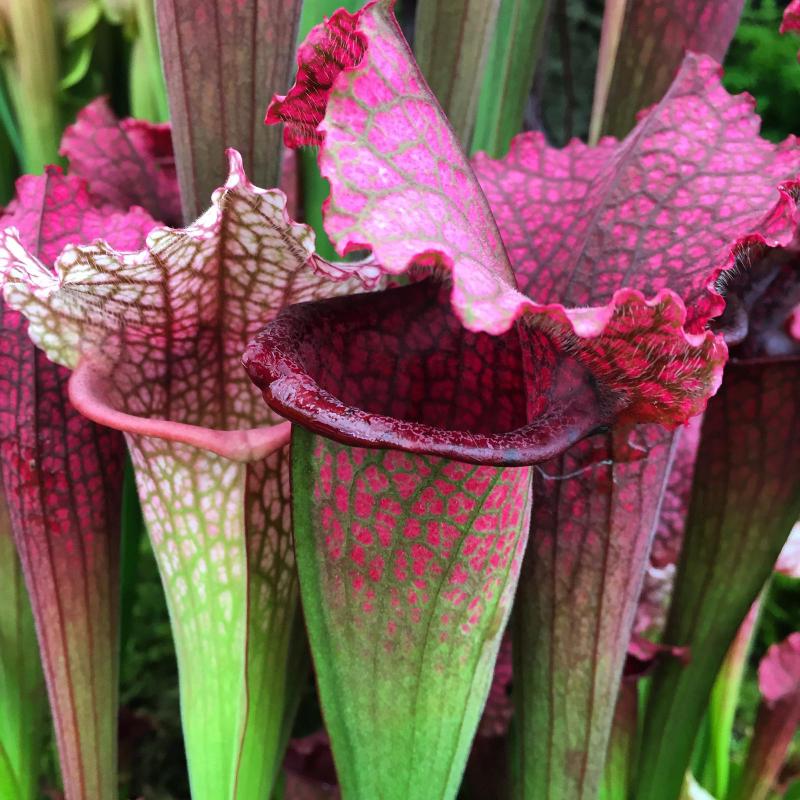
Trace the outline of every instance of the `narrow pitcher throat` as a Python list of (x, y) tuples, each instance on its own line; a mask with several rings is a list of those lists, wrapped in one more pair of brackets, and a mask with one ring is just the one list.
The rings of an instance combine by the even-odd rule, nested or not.
[(793, 330), (792, 319), (800, 305), (800, 253), (794, 243), (786, 247), (754, 247), (737, 261), (737, 268), (728, 275), (720, 276), (721, 287), (726, 303), (724, 313), (711, 325), (723, 334), (730, 349), (731, 360), (744, 361), (748, 360), (781, 359), (800, 355), (800, 341)]
[(447, 286), (432, 279), (385, 291), (298, 305), (286, 309), (252, 341), (244, 356), (245, 368), (273, 410), (315, 432), (354, 446), (398, 449), (479, 464), (522, 465), (549, 459), (611, 420), (610, 408), (603, 387), (578, 360), (566, 352), (542, 330), (517, 327), (500, 336), (466, 331), (450, 309)]

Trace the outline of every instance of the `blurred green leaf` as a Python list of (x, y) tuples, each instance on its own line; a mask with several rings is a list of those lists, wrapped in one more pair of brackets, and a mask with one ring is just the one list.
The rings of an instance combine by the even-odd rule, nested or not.
[(708, 749), (702, 772), (698, 772), (704, 786), (717, 797), (725, 797), (729, 788), (731, 747), (736, 709), (739, 703), (743, 679), (752, 644), (768, 587), (765, 587), (749, 611), (725, 657), (711, 693), (707, 717), (707, 741)]
[(765, 653), (769, 646), (783, 640), (790, 634), (800, 629), (800, 580), (776, 573), (772, 579), (769, 593), (766, 599), (760, 625), (758, 630), (753, 652), (752, 662), (756, 664)]
[[(414, 33), (414, 51), (420, 68), (464, 147), (468, 148), (472, 138), (486, 59), (490, 50), (501, 0), (418, 0)], [(500, 93), (505, 84), (497, 84), (494, 91)], [(530, 50), (530, 42), (525, 43)]]
[(22, 800), (22, 794), (11, 764), (7, 754), (1, 742), (0, 743), (0, 797), (7, 798), (12, 798), (15, 800)]
[(130, 25), (135, 16), (138, 0), (100, 0), (103, 11), (109, 21), (117, 25)]
[[(5, 144), (12, 148), (17, 160), (21, 163), (24, 159), (24, 150), (20, 134), (14, 112), (12, 108), (5, 84), (5, 80), (0, 75), (0, 123), (5, 134), (3, 138), (8, 140)], [(3, 191), (9, 190), (9, 194), (13, 194), (13, 177), (9, 188), (6, 185), (5, 175), (3, 175), (4, 181)], [(6, 150), (5, 145), (2, 150)]]
[(156, 122), (166, 122), (169, 118), (169, 110), (166, 87), (159, 48), (155, 15), (154, 0), (135, 0), (135, 23), (130, 23), (127, 27), (133, 40), (130, 55), (130, 64), (129, 69), (131, 114), (136, 117)]
[(62, 40), (68, 44), (75, 42), (86, 36), (96, 27), (100, 20), (102, 9), (97, 0), (81, 0), (81, 2), (69, 4), (64, 10), (65, 12), (62, 18)]
[(790, 785), (785, 794), (783, 800), (800, 800), (800, 780), (796, 780)]
[(495, 32), (487, 60), (478, 104), (476, 125), (472, 143), (472, 151), (484, 151), (495, 158), (505, 154), (514, 135), (522, 131), (524, 114), (532, 86), (534, 73), (540, 57), (552, 0), (502, 0)]
[(59, 162), (58, 150), (63, 123), (58, 102), (59, 56), (55, 8), (49, 0), (10, 0), (7, 7), (7, 20), (11, 43), (3, 59), (6, 87), (13, 106), (22, 144), (21, 163), (24, 172), (39, 173), (46, 164)]
[(94, 37), (90, 34), (78, 41), (74, 41), (64, 55), (62, 73), (59, 83), (59, 88), (63, 91), (75, 86), (87, 75), (91, 62), (94, 43)]

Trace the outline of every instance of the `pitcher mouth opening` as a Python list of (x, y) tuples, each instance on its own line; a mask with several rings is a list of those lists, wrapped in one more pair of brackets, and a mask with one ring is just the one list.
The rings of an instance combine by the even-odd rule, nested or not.
[(500, 337), (467, 331), (451, 311), (449, 287), (432, 278), (402, 288), (292, 306), (267, 325), (250, 344), (242, 362), (272, 409), (310, 430), (354, 446), (398, 449), (483, 464), (524, 465), (547, 460), (611, 421), (611, 414), (605, 391), (588, 369), (541, 330), (518, 325)]

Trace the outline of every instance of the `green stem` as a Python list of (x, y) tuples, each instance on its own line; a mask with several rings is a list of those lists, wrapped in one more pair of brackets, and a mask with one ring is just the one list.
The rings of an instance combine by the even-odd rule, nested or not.
[(285, 45), (295, 40), (301, 5), (300, 0), (261, 0), (257, 2), (220, 3), (216, 0), (159, 0), (157, 8), (158, 31), (169, 101), (173, 140), (184, 218), (188, 224), (205, 211), (212, 193), (225, 181), (227, 169), (225, 148), (235, 148), (240, 152), (248, 177), (259, 187), (277, 186), (281, 171), (281, 132), (278, 127), (264, 125), (264, 114), (273, 92), (288, 85), (296, 67), (292, 48)]
[(46, 699), (33, 618), (18, 557), (14, 546), (5, 500), (0, 485), (0, 797), (12, 800), (33, 800), (37, 795), (39, 751), (44, 735), (46, 720)]
[(130, 96), (131, 112), (134, 117), (155, 122), (166, 122), (169, 118), (168, 101), (159, 48), (153, 0), (136, 0), (136, 35), (132, 45), (130, 68)]
[(723, 663), (712, 690), (708, 711), (708, 743), (709, 751), (702, 777), (702, 783), (714, 797), (723, 798), (727, 796), (730, 774), (730, 750), (733, 737), (733, 726), (743, 678), (767, 588), (765, 587), (751, 608), (739, 629)]
[(15, 800), (25, 800), (32, 799), (34, 795), (29, 792), (27, 794), (22, 791), (16, 778), (15, 773), (9, 758), (0, 740), (0, 796), (4, 798), (9, 798)]
[(414, 39), (415, 56), (425, 77), (444, 110), (463, 146), (468, 147), (472, 139), (485, 65), (496, 23), (501, 0), (420, 0), (416, 12)]
[(315, 151), (310, 149), (298, 150), (298, 166), (301, 172), (301, 180), (304, 217), (304, 221), (314, 229), (316, 238), (315, 243), (316, 252), (324, 258), (335, 260), (338, 256), (324, 228), (322, 206), (330, 191), (329, 182), (321, 176), (318, 166)]
[[(5, 82), (4, 76), (0, 76), (0, 124), (2, 124), (4, 135), (4, 151), (10, 145), (14, 155), (19, 163), (22, 163), (24, 159), (24, 148), (12, 107)], [(13, 196), (13, 181), (12, 179), (10, 190)], [(8, 182), (4, 180), (4, 190)], [(4, 158), (4, 164), (10, 159)]]
[(6, 66), (6, 78), (15, 106), (23, 151), (21, 161), (25, 173), (40, 173), (45, 165), (59, 162), (58, 153), (62, 128), (62, 122), (58, 101), (59, 74), (57, 37), (52, 3), (48, 0), (11, 0), (8, 12), (14, 51), (13, 62)]
[(638, 694), (638, 687), (635, 681), (627, 681), (623, 679), (617, 701), (607, 753), (603, 781), (600, 792), (600, 800), (628, 800), (637, 738), (639, 705)]
[[(5, 205), (13, 198), (15, 191), (15, 180), (19, 174), (18, 167), (18, 161), (11, 141), (7, 133), (7, 129), (4, 123), (0, 127), (0, 205)], [(0, 106), (7, 99), (3, 96), (4, 88), (0, 85)], [(2, 76), (0, 72), (0, 84), (2, 83)], [(6, 104), (5, 109), (10, 110)]]
[(512, 138), (522, 130), (524, 113), (537, 64), (539, 60), (552, 0), (501, 0), (496, 28), (486, 64), (477, 110), (477, 117), (472, 143), (472, 151), (484, 151), (496, 158), (506, 154)]

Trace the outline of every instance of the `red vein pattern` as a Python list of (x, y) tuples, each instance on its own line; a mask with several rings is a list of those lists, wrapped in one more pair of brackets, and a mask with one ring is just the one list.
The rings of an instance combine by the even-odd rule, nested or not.
[(118, 120), (105, 98), (98, 98), (78, 112), (75, 123), (66, 129), (61, 143), (60, 154), (69, 159), (69, 173), (83, 179), (88, 183), (92, 195), (98, 204), (109, 204), (122, 210), (136, 205), (145, 208), (154, 219), (169, 225), (179, 224), (181, 217), (180, 198), (169, 124), (153, 124), (142, 120), (130, 119)]
[(291, 75), (293, 50), (302, 3), (298, 0), (160, 0), (156, 8), (161, 53), (167, 87), (185, 222), (192, 222), (207, 206), (208, 196), (225, 178), (225, 148), (236, 148), (242, 155), (246, 169), (257, 185), (277, 187), (280, 173), (280, 137), (278, 131), (263, 128), (261, 116), (273, 87), (283, 85)]
[(625, 4), (625, 13), (608, 94), (603, 132), (617, 136), (625, 136), (635, 125), (637, 112), (660, 100), (677, 73), (684, 56), (690, 52), (705, 53), (721, 63), (733, 37), (745, 0), (638, 0)]
[[(563, 151), (551, 150), (538, 135), (518, 136), (507, 159), (496, 162), (479, 155), (473, 163), (492, 210), (398, 31), (389, 2), (372, 2), (354, 16), (342, 11), (309, 35), (310, 47), (299, 52), (299, 80), (285, 97), (275, 97), (266, 121), (286, 121), (286, 143), (320, 145), (320, 168), (333, 187), (326, 209), (326, 229), (342, 253), (368, 246), (385, 272), (398, 274), (413, 267), (451, 274), (453, 306), (469, 330), (501, 334), (519, 317), (548, 333), (554, 349), (569, 352), (611, 402), (619, 420), (674, 425), (696, 415), (719, 384), (727, 350), (721, 335), (707, 331), (708, 322), (723, 312), (722, 287), (733, 296), (738, 274), (766, 248), (790, 245), (795, 231), (795, 189), (800, 153), (793, 138), (778, 147), (760, 140), (751, 100), (729, 96), (721, 87), (718, 65), (706, 57), (688, 56), (672, 88), (623, 143), (605, 139), (593, 150), (575, 142)], [(534, 713), (523, 722), (526, 769), (516, 772), (521, 790), (528, 797), (592, 797), (597, 788), (621, 671), (672, 453), (671, 437), (658, 428), (619, 426), (610, 436), (577, 447), (536, 474), (532, 580), (522, 581), (517, 658), (547, 652), (524, 677)], [(377, 323), (360, 307), (360, 322), (328, 325), (322, 305), (280, 317), (248, 352), (247, 367), (269, 403), (307, 428), (352, 444), (398, 447), (481, 462), (484, 457), (457, 425), (447, 424), (446, 449), (416, 428), (422, 409), (383, 397), (382, 363), (372, 355), (393, 323), (408, 342), (410, 311), (405, 304), (412, 290), (380, 301), (384, 319)], [(329, 342), (344, 331), (376, 341), (354, 349), (352, 381), (343, 378)], [(616, 623), (598, 616), (598, 609), (620, 608)], [(517, 450), (518, 464), (543, 459)], [(426, 393), (424, 372), (412, 392)], [(535, 364), (543, 349), (532, 346), (530, 364)], [(498, 448), (493, 464), (509, 456)]]
[[(278, 412), (312, 430), (353, 445), (395, 448), (481, 464), (524, 465), (550, 458), (610, 419), (604, 390), (584, 368), (541, 331), (510, 331), (501, 337), (467, 332), (450, 309), (448, 288), (432, 279), (387, 291), (292, 307), (281, 313), (249, 346), (243, 360), (253, 382), (262, 389), (266, 401)], [(527, 364), (537, 364), (535, 376), (526, 381)]]
[(686, 516), (689, 504), (702, 422), (702, 415), (692, 419), (682, 428), (677, 442), (675, 456), (662, 503), (659, 521), (650, 558), (652, 566), (657, 569), (678, 563), (685, 527)]
[[(538, 133), (517, 137), (507, 158), (497, 162), (479, 154), (474, 165), (499, 223), (521, 290), (540, 292), (567, 305), (607, 303), (619, 286), (629, 286), (647, 296), (673, 288), (682, 296), (687, 308), (686, 331), (698, 335), (725, 307), (720, 290), (731, 296), (739, 279), (761, 255), (765, 246), (790, 245), (796, 231), (796, 191), (793, 180), (800, 169), (800, 150), (793, 136), (778, 146), (758, 138), (759, 121), (749, 97), (728, 95), (720, 84), (718, 67), (707, 58), (689, 57), (666, 96), (621, 144), (606, 138), (594, 149), (575, 141), (562, 151), (549, 148)], [(658, 350), (642, 335), (620, 342), (607, 356), (639, 370), (629, 378), (659, 384), (663, 378)]]
[[(760, 275), (768, 245), (791, 246), (796, 230), (795, 192), (791, 181), (800, 165), (800, 154), (793, 138), (776, 147), (757, 138), (758, 122), (749, 99), (730, 97), (720, 86), (717, 67), (707, 59), (689, 57), (668, 93), (623, 143), (605, 139), (594, 149), (575, 142), (563, 151), (552, 150), (538, 134), (518, 136), (507, 159), (496, 163), (480, 155), (475, 166), (499, 224), (522, 291), (541, 291), (568, 304), (605, 303), (618, 285), (630, 285), (648, 295), (668, 287), (678, 288), (688, 307), (687, 330), (697, 333), (723, 309), (719, 288), (734, 296), (751, 272)], [(551, 589), (543, 568), (533, 585), (523, 579), (520, 620), (538, 608), (553, 608), (552, 663), (564, 665), (530, 680), (531, 714), (528, 747), (544, 747), (541, 726), (550, 725), (556, 750), (541, 751), (521, 780), (532, 796), (592, 796), (598, 775), (596, 755), (604, 749), (607, 713), (615, 687), (613, 672), (598, 677), (571, 670), (576, 643), (557, 632), (579, 629), (580, 605), (557, 601), (561, 578)], [(604, 508), (586, 511), (586, 520), (577, 522), (570, 509), (559, 512), (551, 525), (557, 540), (572, 541), (571, 529), (583, 523), (593, 528), (600, 539), (614, 540), (628, 527), (635, 548), (647, 547), (664, 481), (634, 475), (614, 480), (613, 491), (630, 479), (628, 491), (640, 493), (645, 503), (636, 533), (622, 521), (626, 510), (611, 499), (614, 517)], [(659, 381), (648, 345), (639, 337), (632, 341), (633, 353), (620, 347), (615, 356), (635, 366), (643, 349), (646, 365), (635, 379)], [(535, 703), (538, 696), (583, 679), (583, 696), (591, 699), (582, 721), (578, 713), (581, 694), (573, 683), (566, 702), (553, 702), (550, 713)], [(629, 595), (599, 583), (592, 602), (606, 608), (629, 608)], [(599, 493), (590, 470), (565, 481), (560, 493), (571, 491), (586, 497)], [(618, 665), (629, 634), (622, 628), (615, 641), (599, 639), (596, 653), (614, 653), (612, 661)], [(571, 737), (578, 741), (585, 732), (591, 756), (574, 769), (581, 748), (573, 745), (570, 755), (559, 747)], [(649, 606), (638, 625), (658, 624), (658, 608)], [(537, 624), (532, 621), (519, 632), (534, 647)], [(541, 509), (554, 501), (539, 495), (535, 482), (535, 507)], [(562, 463), (547, 470), (556, 475), (575, 471)], [(636, 592), (639, 579), (631, 573), (627, 592)], [(669, 575), (658, 587), (662, 599), (669, 590)], [(584, 576), (582, 586), (588, 592), (593, 580)], [(603, 691), (592, 694), (597, 679)]]
[[(405, 774), (411, 774), (416, 753), (437, 752), (437, 761), (418, 766), (440, 776), (434, 795), (454, 792), (463, 763), (462, 752), (471, 738), (480, 708), (491, 678), (492, 660), (460, 676), (475, 689), (449, 687), (443, 694), (462, 705), (465, 690), (471, 698), (466, 719), (463, 705), (453, 706), (445, 716), (462, 722), (463, 741), (427, 722), (427, 712), (409, 716), (411, 707), (404, 704), (389, 716), (370, 710), (368, 698), (361, 699), (360, 662), (350, 658), (355, 648), (378, 647), (380, 626), (407, 644), (381, 660), (372, 683), (388, 702), (401, 691), (396, 680), (403, 664), (421, 664), (419, 673), (407, 685), (437, 686), (436, 664), (427, 661), (425, 639), (416, 638), (416, 614), (426, 614), (421, 591), (436, 596), (424, 579), (432, 565), (444, 562), (435, 554), (444, 547), (455, 586), (469, 580), (474, 548), (483, 548), (484, 523), (478, 517), (470, 531), (456, 499), (464, 489), (450, 474), (516, 475), (486, 465), (527, 464), (560, 452), (605, 421), (602, 391), (541, 331), (516, 331), (498, 337), (466, 331), (450, 308), (448, 288), (431, 279), (380, 293), (336, 299), (287, 309), (262, 331), (245, 353), (244, 364), (268, 403), (308, 429), (348, 444), (378, 448), (343, 447), (321, 438), (310, 439), (325, 453), (325, 463), (293, 444), (296, 545), (304, 604), (328, 726), (340, 774), (347, 772), (350, 790), (361, 796), (406, 796), (405, 776), (390, 788), (382, 783), (396, 777), (401, 766), (374, 773), (370, 765), (384, 762), (391, 750), (406, 759)], [(354, 598), (341, 607), (330, 582), (356, 582)], [(400, 556), (383, 534), (393, 527), (405, 529)], [(477, 647), (486, 634), (468, 627), (460, 631), (466, 647)], [(363, 629), (352, 642), (337, 639), (339, 625)], [(422, 728), (414, 755), (402, 746), (414, 728)], [(401, 575), (423, 607), (395, 588)], [(419, 483), (420, 502), (409, 505), (402, 497)], [(539, 365), (535, 378), (525, 382), (526, 360)], [(328, 551), (323, 568), (318, 545), (324, 529)], [(465, 544), (459, 558), (449, 551), (455, 540)], [(331, 464), (342, 462), (341, 472), (330, 478)], [(475, 463), (485, 472), (472, 473), (464, 462)], [(460, 754), (451, 775), (449, 762), (454, 752)], [(400, 493), (397, 503), (382, 494)], [(460, 598), (443, 593), (440, 602)], [(506, 512), (516, 508), (506, 497)], [(318, 509), (318, 497), (330, 498)], [(325, 510), (334, 502), (335, 517)]]
[(404, 798), (424, 786), (431, 797), (454, 798), (491, 680), (494, 661), (511, 604), (529, 525), (530, 470), (474, 466), (444, 459), (401, 452), (347, 447), (297, 428), (293, 438), (293, 483), (296, 543), (302, 593), (325, 719), (344, 796)]
[[(535, 293), (538, 303), (517, 292), (496, 226), (472, 172), (403, 42), (386, 0), (370, 3), (355, 16), (342, 12), (309, 36), (317, 48), (314, 60), (301, 54), (300, 78), (285, 97), (275, 97), (267, 121), (285, 120), (287, 143), (320, 143), (320, 167), (333, 186), (326, 212), (326, 228), (341, 252), (370, 246), (385, 272), (400, 273), (415, 265), (452, 271), (454, 306), (469, 329), (500, 333), (519, 317), (558, 333), (615, 390), (630, 419), (678, 423), (701, 411), (706, 398), (718, 386), (726, 353), (724, 343), (706, 330), (706, 323), (724, 309), (714, 283), (721, 271), (735, 266), (731, 251), (753, 233), (751, 244), (787, 236), (788, 198), (781, 203), (776, 187), (797, 173), (798, 155), (794, 139), (776, 147), (757, 139), (758, 121), (747, 98), (732, 98), (720, 87), (718, 66), (706, 57), (688, 56), (673, 87), (624, 142), (583, 151), (575, 144), (561, 155), (528, 138), (517, 146), (527, 156), (538, 149), (554, 173), (528, 191), (524, 178), (537, 164), (491, 161), (481, 156), (475, 163), (517, 271), (520, 266), (514, 244), (529, 253), (541, 226), (549, 258), (531, 259), (550, 266), (540, 270), (543, 288), (516, 274), (522, 288)], [(547, 291), (557, 273), (564, 291)], [(514, 183), (514, 168), (524, 176)], [(537, 204), (536, 191), (547, 189)]]
[(312, 231), (288, 218), (284, 194), (255, 188), (245, 176), (238, 153), (231, 151), (229, 181), (214, 194), (212, 206), (194, 225), (182, 230), (156, 227), (149, 233), (144, 251), (117, 253), (106, 242), (66, 247), (50, 270), (24, 250), (12, 229), (0, 234), (0, 271), (5, 277), (5, 299), (28, 316), (31, 337), (56, 361), (76, 368), (70, 381), (70, 397), (82, 414), (127, 434), (145, 516), (167, 593), (181, 672), (182, 708), (193, 795), (199, 798), (245, 798), (270, 794), (282, 741), (285, 709), (294, 702), (286, 688), (298, 591), (289, 539), (288, 462), (284, 449), (290, 427), (264, 405), (240, 365), (241, 352), (260, 324), (287, 304), (343, 292), (352, 293), (361, 285), (357, 280), (337, 284), (314, 271)]
[(634, 633), (647, 636), (652, 639), (659, 639), (663, 631), (673, 587), (676, 568), (680, 555), (691, 493), (702, 419), (702, 414), (690, 420), (679, 432), (673, 460), (663, 497), (647, 570), (645, 574), (634, 625)]
[(339, 9), (323, 24), (313, 28), (298, 49), (297, 60), (299, 69), (296, 82), (288, 97), (276, 96), (268, 108), (265, 119), (266, 124), (286, 123), (283, 135), (285, 145), (290, 148), (322, 144), (325, 136), (316, 129), (325, 117), (327, 101), (335, 80), (342, 70), (358, 66), (362, 60), (367, 44), (365, 36), (357, 30), (360, 14), (351, 14), (344, 9)]
[(658, 425), (638, 426), (630, 432), (620, 427), (608, 436), (589, 438), (533, 473), (534, 510), (530, 545), (525, 559), (516, 602), (514, 633), (514, 687), (515, 717), (519, 733), (511, 760), (516, 796), (549, 800), (595, 798), (599, 784), (638, 597), (672, 455), (672, 435)]
[[(123, 443), (120, 435), (91, 423), (75, 411), (67, 399), (67, 371), (49, 361), (27, 338), (27, 323), (19, 313), (3, 303), (0, 333), (0, 444), (2, 475), (14, 534), (32, 603), (55, 727), (67, 800), (88, 800), (117, 796), (116, 755), (118, 541)], [(21, 239), (45, 262), (51, 262), (65, 244), (103, 234), (122, 249), (139, 246), (154, 222), (142, 209), (117, 214), (112, 207), (96, 208), (83, 180), (65, 176), (56, 168), (49, 168), (43, 176), (25, 176), (17, 182), (17, 198), (1, 223), (18, 227)]]
[[(239, 363), (242, 350), (259, 325), (283, 307), (327, 293), (333, 295), (355, 291), (361, 283), (334, 283), (314, 271), (312, 230), (289, 219), (283, 192), (256, 188), (247, 180), (237, 151), (230, 151), (230, 175), (225, 185), (215, 193), (211, 208), (188, 229), (155, 228), (150, 232), (144, 251), (118, 253), (104, 241), (64, 248), (51, 271), (26, 252), (11, 229), (3, 233), (0, 265), (5, 276), (5, 294), (12, 304), (22, 308), (30, 321), (30, 335), (55, 361), (72, 366), (87, 363), (93, 365), (82, 389), (107, 392), (119, 412), (167, 422), (171, 419), (205, 430), (226, 429), (230, 435), (224, 444), (208, 440), (231, 458), (254, 458), (261, 444), (257, 437), (238, 436), (235, 431), (273, 422), (275, 417), (260, 403)], [(184, 429), (176, 428), (172, 439), (193, 438)]]
[(800, 379), (800, 357), (729, 362), (720, 393), (711, 400), (704, 419), (683, 549), (664, 638), (672, 644), (691, 647), (692, 661), (687, 667), (664, 663), (655, 674), (645, 725), (639, 782), (635, 795), (642, 800), (665, 800), (676, 795), (690, 757), (692, 743), (718, 669), (739, 627), (771, 571), (794, 523), (800, 515), (800, 399), (796, 390)]

